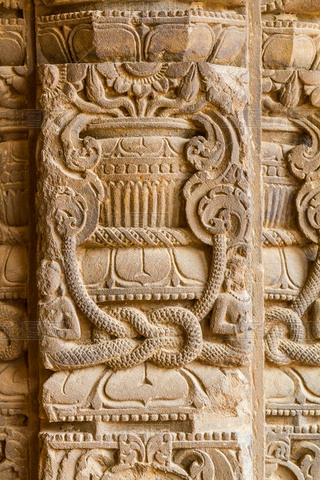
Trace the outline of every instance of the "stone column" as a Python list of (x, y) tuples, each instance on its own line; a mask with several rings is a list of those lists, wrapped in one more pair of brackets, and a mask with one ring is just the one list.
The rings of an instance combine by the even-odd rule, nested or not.
[[(44, 113), (38, 160), (38, 256), (39, 322), (43, 368), (47, 371), (41, 394), (43, 410), (40, 480), (78, 479), (174, 479), (253, 478), (252, 372), (253, 326), (252, 315), (252, 272), (260, 267), (251, 260), (253, 211), (252, 190), (259, 206), (259, 187), (253, 186), (252, 131), (249, 120), (251, 99), (248, 64), (249, 15), (244, 1), (212, 2), (199, 5), (182, 2), (116, 2), (79, 4), (62, 1), (43, 2), (37, 6), (37, 54), (42, 92), (39, 101)], [(263, 352), (261, 348), (254, 353), (261, 363)]]
[(319, 106), (320, 79), (319, 66), (319, 21), (320, 7), (319, 2), (305, 2), (294, 0), (276, 2), (262, 1), (263, 30), (262, 34), (263, 90), (263, 132), (262, 136), (264, 191), (265, 203), (263, 233), (263, 247), (265, 282), (266, 359), (265, 384), (267, 428), (266, 433), (266, 478), (315, 478), (319, 475), (320, 443), (319, 418), (320, 414), (319, 367), (319, 292), (320, 288), (319, 265)]
[(320, 73), (320, 2), (313, 0), (259, 0), (152, 1), (36, 0), (35, 5), (12, 0), (0, 2), (0, 480), (248, 480), (319, 480), (320, 450), (320, 302), (320, 267), (319, 244), (320, 218)]
[(29, 59), (27, 55), (25, 13), (23, 3), (19, 1), (1, 2), (0, 3), (0, 478), (6, 480), (28, 478), (28, 435), (31, 431), (28, 402), (27, 333), (27, 301), (28, 229), (28, 124), (32, 118), (33, 110), (28, 110), (27, 89), (28, 76), (30, 72)]

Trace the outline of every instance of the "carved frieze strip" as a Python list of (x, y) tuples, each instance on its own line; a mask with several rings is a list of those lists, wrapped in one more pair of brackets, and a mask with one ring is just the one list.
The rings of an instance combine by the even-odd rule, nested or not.
[(6, 9), (11, 10), (21, 10), (23, 7), (23, 0), (1, 0), (0, 2), (0, 6), (1, 6)]
[[(134, 423), (149, 422), (173, 422), (180, 421), (184, 422), (194, 420), (195, 409), (181, 408), (182, 412), (179, 412), (179, 407), (175, 408), (170, 407), (154, 409), (144, 410), (141, 414), (137, 411), (133, 412), (129, 409), (118, 407), (118, 413), (114, 413), (114, 409), (100, 409), (98, 414), (95, 414), (94, 411), (81, 408), (79, 412), (71, 406), (68, 411), (64, 406), (58, 407), (44, 404), (49, 421), (74, 422), (74, 421), (81, 422), (86, 421), (121, 423), (125, 423), (130, 422)], [(172, 414), (169, 410), (173, 410)], [(166, 410), (162, 412), (161, 410)]]
[(193, 300), (200, 297), (204, 287), (182, 287), (169, 289), (171, 288), (158, 287), (158, 293), (157, 291), (157, 287), (151, 287), (149, 293), (146, 289), (134, 291), (134, 289), (130, 290), (130, 293), (127, 293), (127, 289), (97, 289), (99, 288), (89, 286), (88, 291), (92, 299), (97, 302), (133, 300)]
[(267, 416), (293, 417), (300, 416), (298, 415), (305, 416), (312, 416), (310, 417), (316, 416), (316, 417), (320, 416), (319, 404), (310, 405), (305, 405), (299, 406), (298, 404), (288, 405), (279, 406), (279, 404), (275, 405), (267, 404), (266, 413)]
[[(231, 441), (221, 445), (212, 441), (206, 441), (194, 439), (190, 442), (176, 442), (174, 436), (169, 433), (160, 433), (153, 435), (142, 435), (130, 433), (122, 433), (117, 435), (113, 442), (107, 441), (90, 442), (78, 443), (82, 434), (70, 435), (61, 442), (52, 442), (49, 435), (44, 436), (43, 452), (40, 467), (40, 479), (45, 480), (54, 480), (66, 475), (72, 478), (91, 479), (93, 474), (97, 480), (106, 478), (115, 480), (125, 478), (124, 476), (138, 474), (140, 478), (157, 478), (193, 480), (200, 478), (204, 480), (212, 480), (214, 474), (223, 475), (227, 478), (234, 478), (234, 472), (241, 473), (243, 468), (243, 462), (246, 457), (246, 449), (236, 445)], [(68, 443), (69, 438), (74, 438), (75, 442)], [(96, 459), (99, 459), (99, 467), (96, 466)]]
[[(162, 12), (156, 11), (144, 12), (118, 11), (98, 11), (78, 12), (54, 15), (42, 16), (38, 18), (38, 32), (39, 46), (38, 63), (47, 63), (123, 61), (147, 61), (151, 62), (166, 61), (206, 61), (217, 64), (226, 65), (245, 66), (246, 62), (245, 48), (246, 44), (246, 25), (244, 16), (233, 13), (210, 12), (198, 9)], [(117, 38), (117, 43), (112, 42), (115, 34)], [(180, 48), (176, 49), (177, 43)]]
[(264, 299), (267, 300), (273, 300), (280, 301), (278, 300), (285, 301), (291, 301), (297, 296), (299, 292), (298, 289), (294, 291), (286, 292), (284, 292), (282, 288), (277, 291), (276, 289), (266, 286), (264, 295)]
[[(98, 2), (98, 0), (42, 0), (43, 4), (53, 7), (58, 7), (66, 4), (74, 6), (78, 4), (90, 3), (93, 4)], [(227, 4), (229, 10), (233, 9), (235, 11), (239, 11), (242, 13), (247, 2), (247, 0), (227, 0), (222, 3)], [(211, 7), (216, 5), (221, 8), (221, 0), (211, 0), (209, 5)], [(103, 4), (107, 4), (113, 3), (114, 7), (114, 3), (109, 0), (104, 0)], [(187, 5), (189, 2), (190, 6), (193, 6), (193, 1), (188, 0)], [(160, 9), (165, 11), (162, 6)], [(152, 6), (152, 2), (150, 2), (150, 6)]]
[(313, 31), (315, 30), (319, 31), (319, 24), (317, 23), (299, 21), (296, 19), (290, 19), (276, 18), (272, 20), (266, 20), (262, 22), (263, 31), (275, 33), (280, 29), (284, 30), (285, 33), (290, 32), (295, 32), (296, 30), (300, 31), (300, 29)]
[(309, 430), (309, 426), (297, 427), (285, 426), (287, 427), (268, 427), (266, 433), (266, 441), (267, 445), (266, 454), (266, 474), (267, 478), (277, 478), (280, 473), (286, 476), (282, 478), (312, 479), (315, 478), (319, 471), (320, 461), (320, 437), (319, 433), (315, 433), (316, 428), (313, 425)]
[(308, 16), (314, 15), (318, 15), (320, 12), (320, 8), (319, 3), (315, 1), (297, 0), (260, 0), (261, 10), (262, 13), (268, 13), (270, 12), (275, 13), (279, 13), (300, 14)]
[(107, 22), (116, 22), (120, 20), (122, 23), (128, 22), (148, 24), (171, 23), (171, 22), (178, 23), (189, 22), (190, 19), (197, 21), (199, 16), (202, 21), (209, 22), (218, 21), (218, 23), (234, 21), (242, 25), (246, 24), (244, 15), (231, 11), (225, 11), (221, 12), (217, 11), (204, 10), (199, 7), (185, 10), (150, 10), (146, 11), (132, 10), (91, 10), (52, 14), (39, 16), (38, 19), (39, 26), (42, 23), (59, 22), (67, 20), (77, 20), (90, 18), (91, 19), (97, 19), (100, 17)]
[[(20, 27), (22, 27), (26, 24), (25, 23), (24, 19), (20, 18), (1, 18), (0, 16), (0, 29), (5, 26), (18, 27), (17, 30), (18, 31), (22, 31)], [(11, 29), (11, 31), (15, 31), (15, 29)]]
[[(119, 440), (119, 433), (104, 433), (93, 434), (89, 432), (74, 432), (70, 431), (62, 432), (48, 432), (44, 430), (40, 434), (40, 438), (53, 448), (65, 449), (82, 448), (95, 448), (99, 447), (108, 448), (116, 448)], [(239, 432), (229, 431), (211, 431), (209, 432), (190, 433), (182, 432), (174, 432), (168, 433), (173, 443), (174, 448), (188, 448), (196, 442), (202, 446), (223, 448), (238, 447), (241, 436)], [(143, 438), (147, 438), (152, 435), (144, 433), (139, 435)]]
[(320, 424), (308, 424), (304, 425), (266, 425), (266, 433), (269, 434), (269, 432), (280, 435), (287, 435), (294, 439), (320, 439), (319, 435), (320, 431)]
[(4, 407), (1, 406), (1, 401), (0, 404), (0, 422), (4, 422), (5, 424), (10, 421), (14, 417), (18, 418), (20, 417), (22, 418), (21, 423), (25, 422), (26, 417), (28, 413), (28, 401), (26, 396), (22, 405), (16, 405), (13, 403), (8, 409), (8, 406)]

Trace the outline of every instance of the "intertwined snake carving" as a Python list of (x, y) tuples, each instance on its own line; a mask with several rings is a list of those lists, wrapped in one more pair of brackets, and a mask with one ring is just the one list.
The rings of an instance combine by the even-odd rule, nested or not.
[[(318, 299), (320, 291), (320, 254), (318, 246), (317, 256), (307, 279), (301, 291), (289, 308), (273, 307), (266, 311), (267, 333), (265, 338), (266, 354), (269, 361), (280, 364), (285, 364), (294, 361), (310, 365), (320, 365), (320, 343), (311, 344), (305, 343), (305, 329), (302, 321), (302, 317), (310, 306)], [(302, 144), (297, 146), (289, 153), (288, 160), (292, 173), (300, 180), (305, 180), (297, 194), (296, 203), (300, 228), (305, 236), (312, 242), (319, 245), (320, 221), (320, 157), (318, 145), (320, 135), (319, 118), (301, 120), (296, 118), (292, 121), (305, 129), (312, 139), (311, 145)], [(313, 318), (312, 323), (319, 322), (319, 319)], [(320, 337), (317, 332), (316, 338)]]
[[(148, 360), (167, 368), (177, 367), (187, 364), (197, 358), (210, 364), (226, 364), (239, 365), (247, 360), (247, 354), (230, 345), (203, 341), (200, 322), (211, 310), (223, 284), (227, 253), (226, 231), (213, 236), (213, 259), (207, 285), (202, 296), (190, 309), (174, 306), (159, 308), (146, 313), (131, 307), (101, 309), (90, 297), (81, 279), (76, 257), (76, 245), (75, 224), (66, 213), (66, 207), (59, 211), (59, 233), (61, 237), (64, 273), (68, 290), (78, 309), (95, 327), (93, 343), (80, 345), (48, 354), (52, 366), (56, 369), (78, 368), (104, 363), (115, 369), (128, 368)], [(76, 201), (65, 196), (65, 202)]]

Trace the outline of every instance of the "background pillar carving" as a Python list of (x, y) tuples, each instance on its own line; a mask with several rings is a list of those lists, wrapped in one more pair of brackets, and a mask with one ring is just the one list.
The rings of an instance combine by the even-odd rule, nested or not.
[(319, 374), (318, 298), (319, 294), (318, 257), (318, 236), (319, 226), (317, 221), (318, 197), (318, 99), (318, 25), (319, 5), (315, 2), (262, 2), (263, 33), (262, 38), (263, 86), (262, 108), (263, 116), (262, 140), (265, 210), (263, 232), (263, 250), (265, 261), (266, 353), (267, 361), (265, 375), (267, 432), (266, 437), (266, 478), (316, 478), (315, 470), (319, 460), (319, 393), (317, 389)]
[(29, 418), (27, 332), (27, 290), (28, 254), (28, 168), (29, 161), (28, 146), (29, 138), (28, 131), (32, 110), (28, 111), (27, 89), (30, 70), (26, 44), (26, 24), (24, 6), (22, 2), (0, 2), (0, 169), (0, 479), (28, 478), (28, 447), (32, 429)]

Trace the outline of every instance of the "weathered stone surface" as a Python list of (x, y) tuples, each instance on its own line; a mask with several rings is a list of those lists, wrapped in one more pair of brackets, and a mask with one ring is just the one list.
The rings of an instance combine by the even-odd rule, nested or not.
[(28, 428), (32, 429), (29, 422), (28, 393), (27, 338), (26, 331), (27, 309), (27, 290), (26, 285), (28, 266), (28, 167), (28, 134), (27, 117), (25, 109), (27, 104), (27, 83), (28, 67), (26, 61), (25, 23), (23, 5), (13, 3), (0, 5), (0, 221), (0, 478), (6, 480), (28, 478)]
[(263, 2), (263, 83), (263, 140), (265, 187), (264, 251), (265, 263), (266, 350), (267, 364), (265, 375), (266, 413), (267, 426), (266, 441), (266, 478), (316, 478), (319, 453), (319, 361), (319, 328), (318, 305), (319, 286), (318, 221), (318, 148), (317, 143), (319, 138), (317, 89), (318, 67), (318, 26), (319, 2), (289, 2)]
[(319, 476), (320, 420), (320, 303), (319, 209), (320, 75), (320, 1), (264, 0), (151, 1), (37, 0), (33, 3), (3, 0), (0, 9), (0, 480), (45, 480), (218, 480), (317, 480)]

